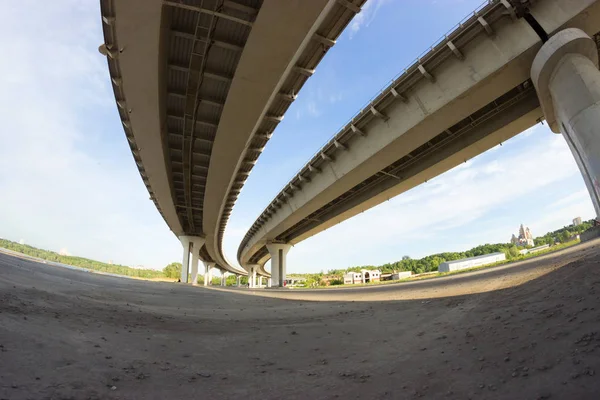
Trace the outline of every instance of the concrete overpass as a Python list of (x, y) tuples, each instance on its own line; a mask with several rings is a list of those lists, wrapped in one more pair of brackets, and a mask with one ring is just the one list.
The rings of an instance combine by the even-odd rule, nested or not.
[[(600, 172), (600, 114), (596, 114), (595, 102), (600, 100), (597, 45), (600, 28), (600, 2), (592, 0), (495, 0), (487, 3), (434, 45), (398, 76), (323, 146), (291, 180), (265, 209), (247, 233), (238, 250), (238, 261), (246, 268), (264, 269), (264, 263), (271, 257), (273, 283), (281, 286), (286, 274), (285, 257), (291, 246), (311, 236), (420, 184), (501, 143), (546, 118), (554, 132), (563, 132), (580, 167), (598, 214), (600, 186), (595, 178)], [(573, 54), (581, 60), (564, 61)], [(564, 31), (574, 26), (582, 31)]]
[(197, 281), (198, 257), (206, 263), (207, 281), (212, 267), (236, 274), (247, 273), (229, 264), (222, 251), (222, 238), (231, 210), (254, 164), (291, 103), (325, 54), (366, 0), (172, 0), (100, 0), (105, 44), (100, 46), (101, 53), (106, 55), (119, 115), (135, 161), (152, 200), (171, 230), (180, 239), (184, 249), (182, 281), (187, 282), (190, 251), (192, 282)]

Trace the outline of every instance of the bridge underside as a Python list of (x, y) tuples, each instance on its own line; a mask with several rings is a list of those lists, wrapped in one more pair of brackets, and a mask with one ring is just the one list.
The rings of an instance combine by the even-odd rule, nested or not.
[(566, 0), (548, 0), (532, 2), (490, 2), (446, 36), (399, 76), (334, 136), (291, 180), (267, 207), (248, 231), (238, 250), (240, 264), (263, 264), (274, 255), (267, 250), (269, 243), (294, 244), (418, 185), (505, 141), (541, 121), (544, 115), (536, 89), (530, 78), (533, 61), (545, 42), (566, 28), (576, 27), (593, 38), (597, 48), (600, 40), (597, 34), (600, 24), (600, 3), (590, 0), (573, 3)]
[[(417, 148), (322, 207), (276, 237), (275, 240), (283, 243), (296, 243), (306, 238), (309, 231), (311, 236), (337, 223), (340, 216), (352, 210), (361, 205), (360, 211), (355, 210), (354, 214), (371, 207), (369, 200), (376, 205), (382, 193), (386, 199), (409, 189), (414, 185), (415, 179), (421, 182), (432, 178), (516, 135), (539, 121), (542, 116), (537, 95), (532, 83), (528, 80), (451, 127), (441, 132), (427, 143)], [(270, 256), (265, 245), (250, 259), (250, 263), (261, 263)], [(518, 129), (505, 130), (506, 126), (513, 126)], [(389, 192), (394, 189), (394, 193)]]
[(231, 211), (248, 175), (284, 114), (325, 54), (366, 0), (339, 1), (329, 0), (300, 1), (252, 0), (100, 0), (105, 42), (100, 49), (107, 59), (118, 109), (132, 153), (151, 199), (176, 236), (202, 239), (201, 249), (194, 250), (204, 261), (215, 262), (222, 268), (239, 273), (238, 269), (231, 266), (222, 253), (222, 236)]

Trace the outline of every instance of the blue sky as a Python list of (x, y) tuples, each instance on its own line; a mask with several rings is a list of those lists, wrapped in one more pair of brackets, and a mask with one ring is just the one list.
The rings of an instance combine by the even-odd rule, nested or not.
[[(107, 261), (158, 268), (181, 258), (181, 246), (155, 209), (138, 174), (120, 125), (105, 62), (96, 49), (103, 41), (97, 0), (60, 0), (49, 5), (38, 1), (0, 2), (0, 35), (4, 54), (11, 56), (0, 67), (0, 106), (3, 118), (0, 146), (0, 236), (45, 248)], [(563, 138), (540, 125), (439, 177), (295, 246), (288, 255), (288, 271), (303, 272), (395, 261), (407, 254), (414, 258), (441, 251), (463, 250), (481, 243), (507, 241), (521, 223), (531, 226), (534, 236), (564, 226), (577, 216), (593, 218), (593, 208), (581, 177)], [(237, 246), (248, 228), (270, 200), (315, 151), (392, 78), (481, 3), (473, 0), (370, 0), (317, 69), (287, 113), (258, 162), (238, 200), (225, 235), (225, 253), (232, 262), (236, 259)]]

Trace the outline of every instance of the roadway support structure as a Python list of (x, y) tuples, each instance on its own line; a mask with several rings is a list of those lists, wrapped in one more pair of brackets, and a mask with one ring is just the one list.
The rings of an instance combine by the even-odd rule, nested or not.
[(250, 264), (249, 267), (250, 270), (248, 276), (249, 288), (255, 288), (256, 286), (256, 282), (257, 272), (259, 268), (259, 264)]
[(204, 286), (208, 286), (212, 284), (212, 270), (215, 266), (216, 262), (204, 262), (205, 268)]
[(236, 284), (238, 288), (241, 287), (241, 277), (242, 277), (241, 275), (237, 275), (236, 280)]
[(563, 134), (576, 161), (594, 205), (596, 216), (600, 215), (600, 78), (598, 50), (595, 41), (582, 31), (576, 28), (570, 28), (558, 32), (545, 43), (538, 53), (533, 63), (531, 76), (547, 121), (553, 132)]
[(179, 238), (183, 248), (183, 255), (181, 275), (180, 279), (182, 283), (188, 283), (188, 276), (190, 272), (190, 254), (192, 255), (191, 260), (191, 266), (192, 284), (197, 284), (198, 266), (199, 251), (205, 243), (205, 239), (201, 237), (191, 236), (181, 236)]
[(286, 257), (291, 247), (291, 244), (279, 243), (268, 243), (266, 246), (270, 254), (271, 258), (271, 271), (272, 287), (284, 287), (284, 283), (286, 278)]
[(221, 286), (224, 287), (226, 286), (226, 272), (225, 270), (221, 270)]

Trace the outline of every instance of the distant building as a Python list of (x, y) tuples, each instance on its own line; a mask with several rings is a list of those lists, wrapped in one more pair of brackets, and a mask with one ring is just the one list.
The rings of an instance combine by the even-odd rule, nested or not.
[(362, 273), (356, 272), (349, 272), (344, 275), (344, 284), (355, 284), (362, 283)]
[(349, 272), (344, 275), (344, 284), (355, 284), (364, 283), (379, 282), (381, 279), (381, 271), (377, 270), (368, 270), (364, 269), (359, 272)]
[(449, 272), (463, 269), (472, 268), (484, 265), (492, 264), (498, 262), (506, 260), (506, 255), (502, 252), (498, 252), (474, 257), (457, 260), (453, 261), (449, 261), (441, 263), (438, 268), (438, 272)]
[(511, 243), (517, 246), (525, 247), (526, 246), (534, 246), (534, 242), (533, 237), (529, 228), (525, 227), (521, 223), (519, 230), (519, 235), (518, 237), (513, 234), (511, 238)]
[(577, 217), (573, 219), (573, 226), (577, 226), (582, 224), (582, 220), (581, 217)]
[(377, 270), (361, 270), (362, 278), (362, 283), (380, 282), (381, 278), (381, 271)]
[(550, 247), (550, 245), (549, 244), (545, 244), (534, 248), (528, 249), (523, 249), (518, 252), (522, 255), (539, 252)]
[(411, 277), (412, 275), (412, 271), (402, 271), (400, 272), (394, 272), (392, 275), (391, 279), (394, 280), (399, 280)]
[(306, 280), (305, 278), (299, 277), (287, 277), (285, 281), (285, 286), (288, 287), (302, 286), (305, 284)]

